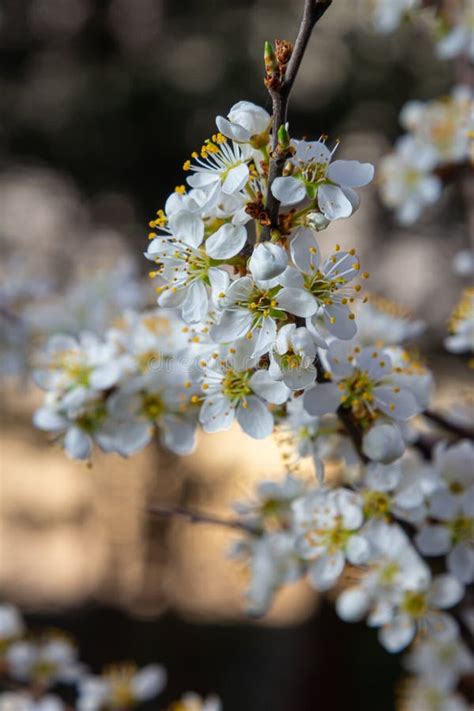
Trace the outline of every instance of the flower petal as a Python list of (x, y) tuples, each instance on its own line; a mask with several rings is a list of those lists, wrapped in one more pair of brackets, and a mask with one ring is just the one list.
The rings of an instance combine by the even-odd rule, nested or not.
[(318, 204), (322, 212), (328, 220), (333, 220), (348, 217), (352, 214), (353, 211), (351, 203), (339, 186), (327, 185), (321, 185), (318, 190)]
[(251, 395), (246, 401), (247, 407), (239, 405), (237, 409), (237, 419), (243, 431), (255, 439), (263, 439), (271, 435), (273, 431), (274, 422), (272, 414), (260, 399)]
[(345, 187), (353, 188), (365, 186), (372, 181), (374, 174), (374, 166), (369, 163), (363, 163), (353, 160), (349, 161), (343, 160), (337, 160), (330, 164), (327, 173), (327, 177), (333, 182)]
[(211, 258), (218, 259), (228, 259), (238, 254), (245, 245), (247, 238), (247, 233), (246, 228), (242, 225), (235, 225), (227, 223), (222, 226), (207, 239), (205, 244), (206, 252)]
[(304, 408), (310, 415), (319, 416), (329, 413), (335, 413), (341, 402), (341, 392), (335, 383), (323, 383), (316, 385), (305, 392), (303, 402)]
[(278, 177), (272, 182), (271, 190), (274, 197), (284, 206), (294, 205), (300, 202), (306, 198), (306, 188), (303, 182), (292, 177), (288, 176), (289, 177)]

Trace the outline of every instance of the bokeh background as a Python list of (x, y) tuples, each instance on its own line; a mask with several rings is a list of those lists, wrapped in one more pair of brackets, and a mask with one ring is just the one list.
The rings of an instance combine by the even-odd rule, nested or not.
[[(76, 635), (85, 659), (96, 669), (113, 660), (160, 661), (168, 667), (170, 682), (165, 695), (150, 708), (163, 708), (184, 689), (220, 693), (226, 711), (393, 710), (395, 685), (401, 674), (398, 659), (385, 653), (364, 625), (347, 626), (303, 583), (285, 589), (264, 621), (248, 621), (242, 610), (247, 572), (224, 558), (234, 534), (202, 525), (151, 519), (145, 509), (152, 501), (174, 501), (224, 514), (231, 502), (249, 496), (256, 482), (283, 472), (278, 442), (257, 443), (236, 431), (201, 438), (197, 453), (181, 461), (153, 447), (125, 462), (116, 456), (95, 456), (92, 468), (70, 461), (31, 426), (31, 415), (42, 395), (17, 380), (2, 379), (0, 583), (3, 597), (22, 606), (32, 626), (59, 625)], [(64, 291), (77, 277), (112, 270), (125, 260), (145, 275), (146, 224), (176, 184), (183, 183), (182, 162), (214, 129), (214, 118), (242, 98), (271, 108), (262, 81), (262, 47), (265, 39), (294, 38), (302, 0), (2, 0), (0, 7), (0, 241), (2, 278), (10, 285), (42, 282)], [(337, 0), (316, 29), (294, 89), (289, 117), (292, 134), (342, 140), (337, 155), (376, 163), (399, 133), (398, 111), (409, 98), (431, 99), (450, 89), (454, 67), (434, 60), (429, 38), (420, 27), (406, 26), (390, 37), (372, 34), (360, 3)], [(453, 184), (415, 226), (401, 229), (379, 204), (375, 185), (364, 190), (361, 210), (349, 221), (340, 221), (320, 236), (322, 242), (357, 248), (371, 276), (370, 290), (396, 300), (429, 323), (422, 346), (441, 379), (436, 396), (440, 403), (464, 390), (468, 369), (463, 359), (443, 356), (442, 341), (446, 320), (461, 287), (450, 266), (453, 255), (467, 244), (462, 202)], [(153, 303), (151, 283), (137, 299)]]

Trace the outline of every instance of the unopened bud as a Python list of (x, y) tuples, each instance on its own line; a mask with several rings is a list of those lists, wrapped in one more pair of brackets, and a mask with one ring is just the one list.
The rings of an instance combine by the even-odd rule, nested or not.
[(270, 77), (277, 73), (278, 69), (278, 64), (276, 56), (273, 47), (271, 43), (265, 40), (264, 51), (264, 58), (265, 70), (267, 77)]
[(306, 217), (306, 223), (308, 227), (317, 231), (321, 231), (327, 228), (331, 221), (325, 217), (322, 213), (316, 211), (309, 213)]
[(277, 134), (278, 144), (276, 149), (280, 152), (286, 152), (289, 147), (290, 143), (290, 137), (286, 126), (282, 124), (279, 128)]

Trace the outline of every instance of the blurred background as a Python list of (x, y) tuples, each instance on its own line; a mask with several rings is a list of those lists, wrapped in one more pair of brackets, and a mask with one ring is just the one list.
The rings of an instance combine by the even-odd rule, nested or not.
[[(152, 501), (176, 501), (223, 514), (233, 500), (247, 498), (258, 481), (283, 471), (277, 442), (258, 443), (235, 431), (201, 438), (196, 455), (180, 460), (153, 447), (125, 462), (115, 455), (95, 456), (92, 468), (69, 460), (30, 424), (42, 394), (14, 378), (6, 358), (2, 390), (0, 583), (3, 597), (21, 606), (32, 626), (61, 626), (76, 635), (84, 658), (96, 669), (110, 661), (133, 658), (140, 664), (156, 660), (167, 665), (170, 682), (158, 708), (187, 689), (220, 694), (226, 711), (393, 710), (393, 688), (401, 673), (397, 659), (386, 654), (364, 625), (347, 626), (303, 583), (287, 588), (265, 620), (253, 623), (244, 616), (242, 601), (247, 572), (224, 558), (234, 534), (207, 526), (150, 519), (145, 507)], [(40, 303), (47, 288), (64, 292), (80, 277), (113, 273), (124, 285), (112, 292), (126, 307), (154, 302), (151, 284), (138, 289), (128, 276), (148, 271), (141, 254), (146, 247), (147, 223), (176, 184), (183, 183), (182, 163), (215, 129), (214, 118), (242, 98), (271, 108), (262, 81), (262, 47), (265, 39), (294, 39), (302, 0), (179, 0), (1, 0), (0, 11), (0, 274), (12, 299)], [(448, 91), (453, 81), (452, 65), (435, 61), (429, 39), (420, 27), (407, 26), (390, 36), (374, 36), (358, 3), (335, 2), (316, 29), (295, 86), (289, 118), (292, 134), (315, 138), (324, 133), (342, 142), (337, 155), (377, 163), (399, 133), (398, 112), (410, 98), (431, 99)], [(460, 284), (450, 267), (453, 254), (467, 245), (462, 202), (452, 185), (414, 227), (400, 229), (378, 202), (374, 185), (364, 190), (362, 206), (353, 218), (333, 224), (320, 241), (358, 249), (371, 278), (370, 290), (399, 302), (429, 324), (423, 343), (429, 363), (441, 377), (437, 397), (440, 403), (462, 391), (468, 370), (464, 360), (442, 354), (446, 318), (457, 300)], [(83, 308), (96, 310), (105, 298), (99, 285)]]

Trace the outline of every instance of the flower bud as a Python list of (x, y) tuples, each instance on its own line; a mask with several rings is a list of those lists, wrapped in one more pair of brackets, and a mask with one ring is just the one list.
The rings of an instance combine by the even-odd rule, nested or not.
[(405, 444), (398, 426), (390, 424), (381, 424), (373, 427), (363, 436), (362, 449), (365, 455), (374, 461), (388, 464), (401, 457), (405, 450)]
[(307, 215), (306, 220), (306, 224), (311, 228), (317, 231), (321, 231), (327, 228), (330, 222), (322, 213), (318, 212), (312, 212)]
[(278, 143), (277, 146), (277, 150), (282, 153), (286, 153), (287, 150), (290, 144), (290, 137), (286, 126), (282, 124), (279, 128), (277, 134)]
[(275, 278), (279, 275), (286, 269), (288, 262), (288, 256), (285, 250), (279, 245), (270, 242), (266, 242), (257, 245), (254, 250), (249, 262), (249, 268), (252, 275), (257, 281), (263, 281)]

